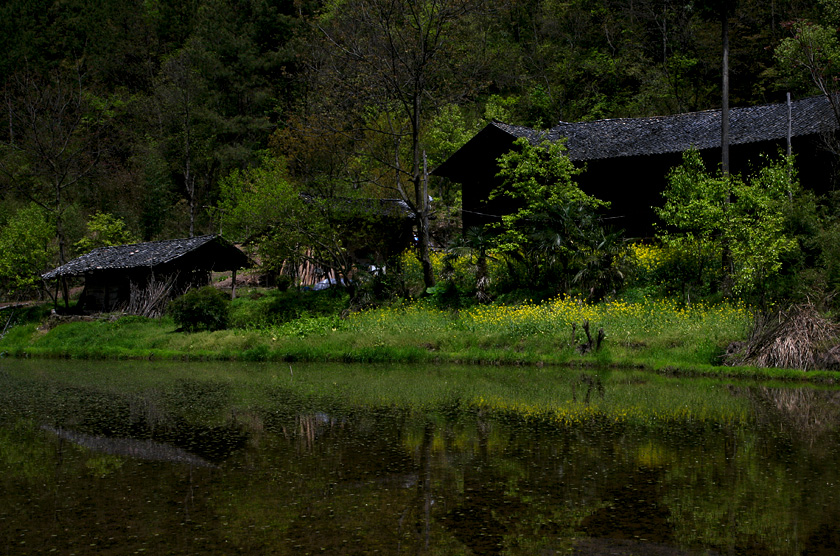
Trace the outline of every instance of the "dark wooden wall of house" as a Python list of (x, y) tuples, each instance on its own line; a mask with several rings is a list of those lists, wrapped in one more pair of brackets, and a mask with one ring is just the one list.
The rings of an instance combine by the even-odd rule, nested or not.
[(210, 283), (210, 271), (207, 264), (202, 264), (202, 260), (184, 260), (185, 258), (166, 265), (161, 265), (155, 268), (145, 267), (126, 269), (112, 269), (86, 273), (85, 278), (85, 286), (78, 306), (79, 310), (89, 312), (108, 312), (120, 310), (129, 303), (132, 284), (142, 289), (146, 287), (151, 280), (164, 281), (177, 274), (171, 293), (173, 297), (181, 294), (189, 288), (205, 286)]
[[(663, 205), (662, 193), (667, 185), (667, 173), (681, 163), (682, 153), (663, 154), (597, 160), (576, 164), (587, 169), (577, 177), (577, 182), (585, 192), (612, 204), (605, 214), (605, 224), (614, 229), (623, 229), (628, 238), (647, 238), (655, 235), (657, 219), (653, 208)], [(499, 215), (508, 213), (515, 208), (509, 201), (487, 201), (489, 193), (499, 182), (495, 175), (498, 170), (495, 164), (488, 164), (487, 160), (494, 160), (503, 153), (504, 145), (499, 145), (496, 152), (486, 152), (479, 158), (470, 161), (464, 166), (470, 170), (461, 174), (463, 186), (463, 229), (499, 220)], [(794, 138), (792, 143), (800, 179), (803, 186), (821, 195), (835, 188), (836, 159), (822, 147), (820, 137)], [(762, 154), (774, 156), (785, 149), (785, 140), (731, 146), (731, 173), (747, 175), (751, 167), (760, 164)], [(708, 169), (713, 172), (720, 164), (720, 149), (709, 149), (701, 152)]]

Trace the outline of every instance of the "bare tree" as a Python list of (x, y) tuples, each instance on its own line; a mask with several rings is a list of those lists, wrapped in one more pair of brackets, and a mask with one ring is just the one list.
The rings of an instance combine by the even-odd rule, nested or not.
[[(36, 76), (27, 69), (13, 76), (5, 85), (5, 95), (8, 118), (8, 132), (0, 144), (0, 170), (14, 193), (44, 208), (55, 220), (58, 245), (59, 265), (67, 261), (67, 242), (65, 226), (65, 213), (72, 201), (75, 188), (93, 173), (102, 153), (101, 138), (104, 131), (107, 111), (101, 99), (96, 99), (84, 88), (84, 74), (78, 65), (72, 72), (55, 71), (48, 76)], [(66, 281), (62, 281), (66, 306), (68, 294)]]
[(176, 173), (180, 174), (188, 209), (189, 237), (195, 236), (196, 220), (202, 194), (209, 190), (216, 177), (218, 164), (211, 151), (214, 134), (208, 130), (211, 117), (205, 105), (209, 92), (197, 66), (194, 54), (188, 47), (164, 62), (157, 81), (154, 99), (154, 113), (162, 146)]
[(474, 6), (473, 0), (348, 0), (319, 22), (320, 47), (311, 61), (314, 106), (320, 103), (321, 113), (341, 114), (346, 117), (341, 123), (329, 117), (311, 119), (332, 133), (344, 134), (360, 159), (365, 161), (355, 178), (358, 182), (374, 184), (406, 202), (415, 216), (418, 253), (426, 286), (434, 285), (434, 278), (430, 258), (430, 221), (431, 211), (428, 174), (423, 135), (424, 126), (453, 82), (461, 80), (459, 86), (466, 87), (467, 75), (457, 75), (457, 68), (467, 54), (462, 52), (460, 58), (454, 50), (454, 38), (464, 17)]

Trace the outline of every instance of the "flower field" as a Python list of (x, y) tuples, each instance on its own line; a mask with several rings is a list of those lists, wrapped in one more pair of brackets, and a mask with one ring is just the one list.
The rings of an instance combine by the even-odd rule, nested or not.
[(636, 303), (620, 302), (588, 304), (577, 298), (564, 296), (540, 303), (477, 306), (458, 312), (445, 311), (420, 303), (370, 311), (351, 316), (345, 325), (347, 329), (361, 335), (378, 338), (382, 342), (412, 340), (419, 344), (431, 344), (442, 351), (459, 352), (475, 347), (487, 349), (518, 346), (523, 357), (565, 350), (571, 355), (575, 346), (586, 341), (583, 324), (589, 322), (593, 338), (600, 327), (604, 329), (606, 339), (604, 345), (611, 353), (639, 351), (654, 352), (666, 350), (700, 353), (701, 359), (730, 341), (744, 337), (752, 317), (749, 307), (731, 304), (712, 305), (698, 304), (682, 308), (672, 300), (652, 299)]
[[(38, 332), (36, 323), (14, 328), (0, 343), (0, 351), (9, 355), (81, 358), (143, 358), (266, 361), (315, 361), (405, 363), (455, 363), (487, 365), (519, 364), (534, 365), (628, 366), (658, 369), (671, 368), (714, 375), (722, 372), (720, 356), (732, 341), (744, 339), (752, 319), (750, 308), (736, 304), (682, 306), (668, 299), (644, 298), (636, 302), (618, 301), (590, 304), (577, 297), (561, 296), (543, 302), (479, 305), (457, 311), (439, 309), (430, 301), (413, 301), (356, 313), (346, 316), (304, 316), (281, 324), (234, 328), (220, 331), (173, 334), (174, 323), (170, 320), (126, 319), (62, 325), (46, 333)], [(594, 339), (603, 328), (603, 341), (600, 349), (581, 349), (587, 342), (583, 324), (587, 323)]]

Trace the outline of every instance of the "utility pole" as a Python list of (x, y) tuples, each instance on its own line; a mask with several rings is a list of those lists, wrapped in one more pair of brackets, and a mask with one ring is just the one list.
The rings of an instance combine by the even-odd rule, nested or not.
[(723, 6), (721, 15), (723, 56), (722, 57), (722, 103), (721, 126), (722, 164), (722, 171), (725, 178), (729, 176), (730, 169), (729, 150), (730, 137), (729, 120), (729, 35), (728, 12), (727, 8)]
[[(724, 211), (726, 223), (729, 219), (730, 191), (729, 187), (730, 167), (730, 156), (729, 87), (729, 35), (728, 6), (724, 3), (721, 8), (722, 48), (722, 99), (721, 122), (721, 171), (726, 184), (726, 193)], [(728, 296), (732, 293), (732, 257), (728, 240), (724, 231), (722, 246), (722, 258), (723, 276), (721, 286), (724, 294)]]

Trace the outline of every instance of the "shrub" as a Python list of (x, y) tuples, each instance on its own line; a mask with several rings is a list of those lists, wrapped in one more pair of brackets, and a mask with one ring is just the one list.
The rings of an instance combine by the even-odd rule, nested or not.
[(459, 309), (470, 301), (470, 291), (462, 291), (454, 281), (448, 280), (440, 281), (433, 287), (427, 289), (427, 293), (431, 296), (433, 302), (438, 308), (445, 309)]
[(169, 312), (177, 325), (183, 329), (191, 332), (201, 330), (218, 330), (225, 329), (228, 325), (230, 314), (230, 301), (228, 295), (210, 286), (191, 290), (182, 296), (172, 301), (169, 305)]
[(231, 320), (231, 325), (238, 328), (271, 326), (278, 325), (303, 317), (331, 316), (340, 314), (347, 306), (349, 301), (347, 293), (341, 288), (330, 288), (324, 291), (300, 291), (293, 289), (283, 292), (275, 290), (268, 290), (258, 297), (252, 295), (251, 299), (242, 297), (235, 300), (232, 305)]

